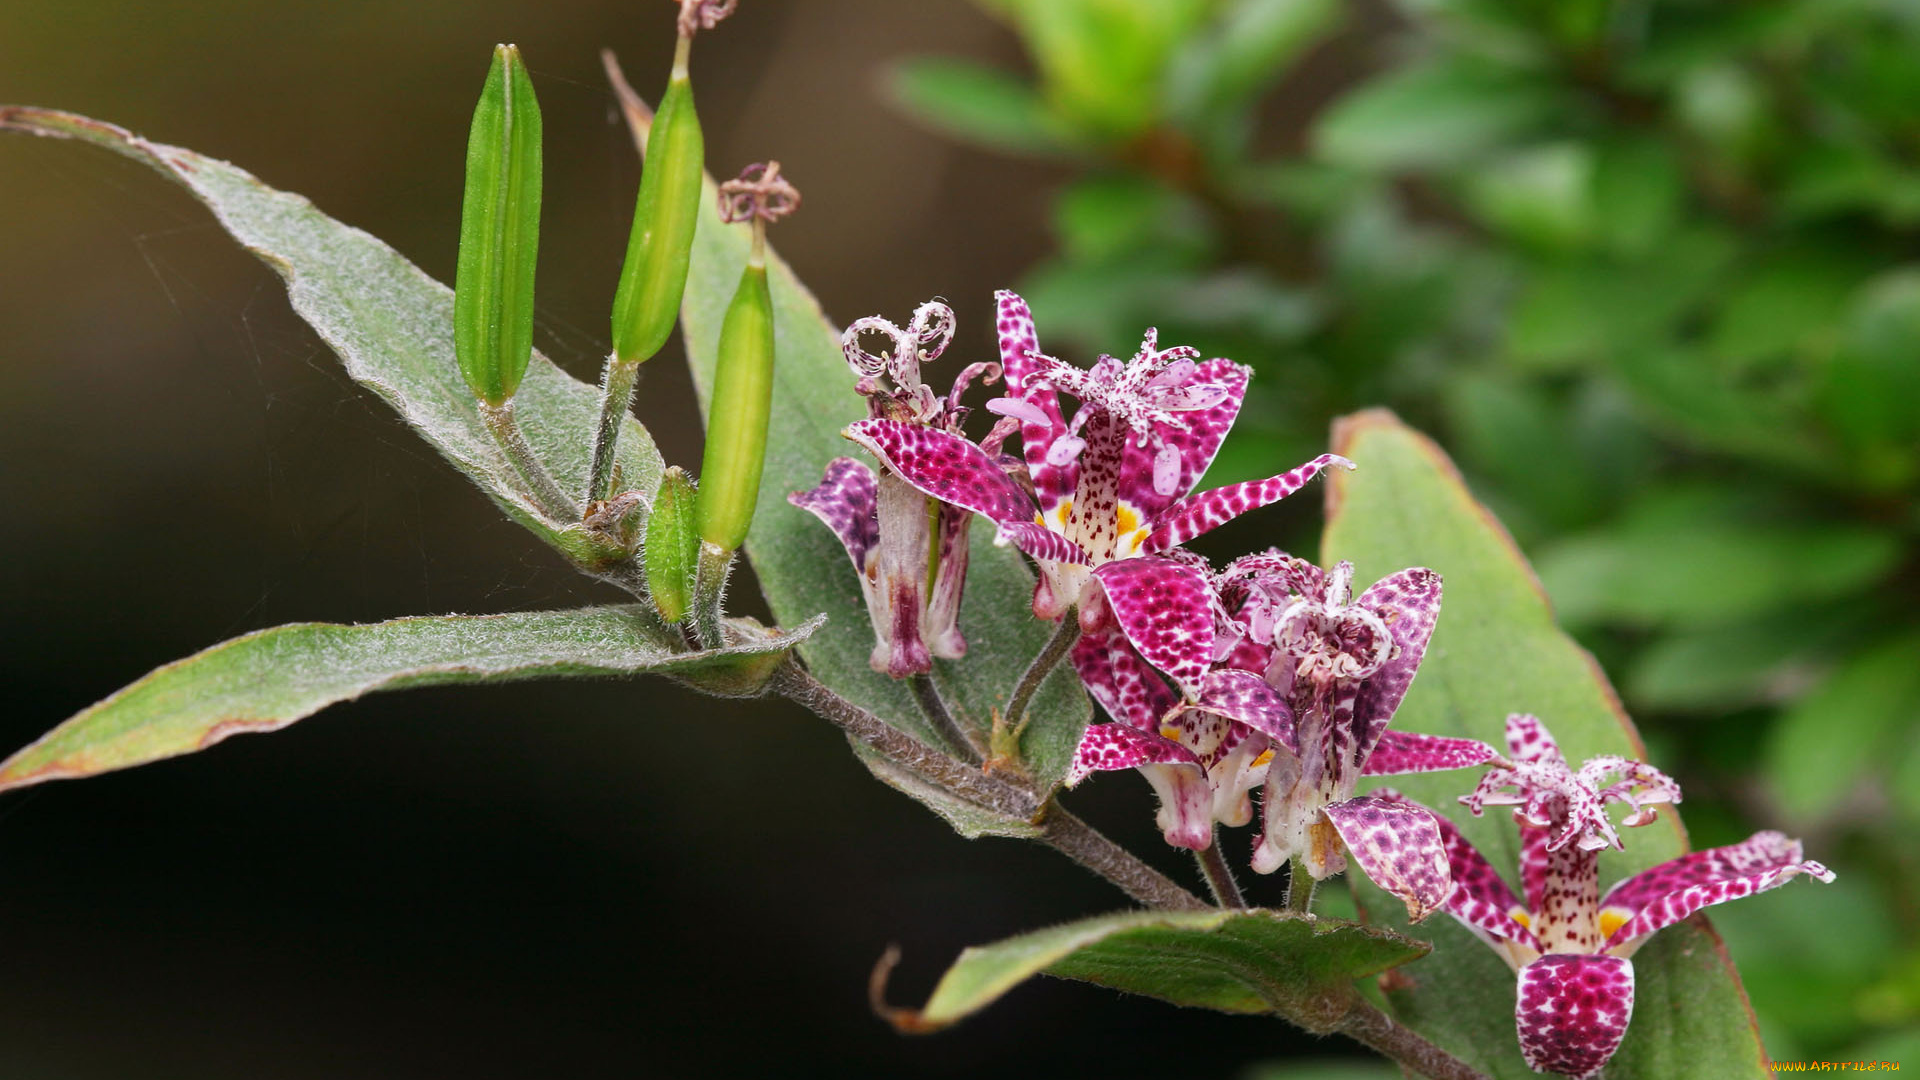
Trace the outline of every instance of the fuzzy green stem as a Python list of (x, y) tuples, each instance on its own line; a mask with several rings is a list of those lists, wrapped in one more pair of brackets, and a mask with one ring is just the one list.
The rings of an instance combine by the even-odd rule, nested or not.
[(1217, 825), (1212, 840), (1208, 847), (1193, 854), (1218, 907), (1230, 909), (1243, 909), (1246, 904), (1220, 849)]
[(725, 589), (735, 552), (704, 541), (701, 545), (692, 606), (690, 612), (695, 639), (702, 649), (720, 648), (725, 644), (721, 626)]
[(1056, 804), (1050, 804), (1042, 824), (1041, 840), (1119, 888), (1147, 908), (1166, 910), (1206, 910), (1209, 906), (1198, 897)]
[(1411, 1075), (1437, 1080), (1490, 1080), (1487, 1076), (1456, 1058), (1411, 1030), (1399, 1024), (1384, 1012), (1356, 995), (1355, 1002), (1335, 1029), (1401, 1064)]
[(610, 354), (603, 370), (599, 418), (593, 444), (587, 498), (589, 504), (612, 497), (614, 466), (619, 435), (630, 406), (640, 361), (623, 361)]
[(1304, 860), (1296, 856), (1290, 860), (1285, 908), (1291, 912), (1310, 913), (1316, 881), (1306, 867)]
[(1011, 739), (1016, 742), (1025, 729), (1029, 720), (1027, 713), (1029, 705), (1048, 675), (1067, 656), (1079, 637), (1080, 631), (1076, 610), (1069, 609), (1062, 618), (1059, 625), (1018, 681), (1010, 698), (1004, 720), (1011, 730)]
[(486, 425), (526, 487), (526, 493), (541, 512), (555, 523), (570, 524), (581, 520), (582, 512), (561, 490), (527, 443), (514, 418), (513, 404), (510, 399), (497, 406), (478, 401), (478, 409)]
[(961, 759), (972, 765), (979, 766), (983, 761), (980, 749), (958, 723), (939, 694), (929, 674), (918, 674), (909, 678), (909, 684), (919, 709), (937, 734)]

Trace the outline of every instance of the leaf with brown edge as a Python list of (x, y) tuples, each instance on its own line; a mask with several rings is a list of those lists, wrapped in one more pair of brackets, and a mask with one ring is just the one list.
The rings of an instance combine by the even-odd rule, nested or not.
[[(1427, 566), (1443, 574), (1447, 597), (1424, 664), (1392, 723), (1401, 730), (1474, 738), (1502, 746), (1504, 719), (1510, 712), (1534, 712), (1549, 726), (1572, 762), (1607, 753), (1644, 759), (1645, 747), (1594, 659), (1556, 626), (1550, 605), (1524, 556), (1492, 514), (1473, 497), (1440, 447), (1382, 409), (1345, 417), (1335, 424), (1332, 449), (1359, 467), (1330, 477), (1322, 561), (1352, 560), (1362, 581), (1410, 566)], [(1653, 1080), (1675, 1076), (1761, 1078), (1771, 1076), (1737, 972), (1705, 918), (1698, 916), (1658, 933), (1633, 959), (1640, 1003), (1620, 1050), (1607, 1067), (1608, 1080)], [(1435, 945), (1432, 957), (1405, 973), (1385, 995), (1397, 1019), (1493, 1077), (1520, 1079), (1534, 1076), (1521, 1059), (1514, 1030), (1515, 976), (1495, 954), (1450, 918), (1433, 918), (1416, 927), (1404, 924), (1400, 906), (1364, 880), (1349, 875), (1365, 916)], [(1519, 891), (1517, 837), (1506, 813), (1473, 818), (1456, 801), (1477, 779), (1471, 772), (1389, 777), (1389, 785), (1448, 816)], [(1686, 833), (1672, 808), (1662, 808), (1661, 821), (1626, 835), (1626, 849), (1601, 858), (1602, 886), (1687, 851)]]
[(1124, 912), (1075, 921), (965, 950), (943, 976), (923, 1009), (885, 1006), (882, 996), (889, 961), (883, 960), (871, 988), (876, 1011), (902, 1032), (919, 1034), (940, 1030), (993, 1003), (1019, 984), (1038, 974), (1080, 980), (1181, 1005), (1250, 1014), (1276, 1013), (1316, 1030), (1328, 1030), (1351, 1001), (1354, 979), (1373, 975), (1426, 954), (1425, 944), (1396, 933), (1343, 921), (1281, 911), (1251, 910)]
[(793, 648), (820, 626), (817, 618), (790, 632), (768, 631), (747, 620), (733, 620), (725, 649), (673, 653), (647, 635), (638, 604), (562, 611), (473, 616), (421, 616), (364, 625), (295, 623), (238, 637), (160, 668), (72, 717), (0, 765), (0, 791), (55, 779), (79, 778), (204, 750), (231, 735), (278, 730), (335, 703), (376, 691), (440, 684), (501, 682), (545, 678), (667, 674), (711, 692), (740, 696), (756, 693)]

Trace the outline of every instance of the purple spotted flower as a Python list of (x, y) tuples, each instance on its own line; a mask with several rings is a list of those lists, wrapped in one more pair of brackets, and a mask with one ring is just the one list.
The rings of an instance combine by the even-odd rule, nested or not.
[[(1041, 569), (1033, 609), (1043, 619), (1057, 619), (1078, 604), (1082, 627), (1092, 633), (1105, 624), (1108, 611), (1092, 581), (1105, 583), (1107, 592), (1141, 583), (1140, 574), (1195, 584), (1187, 566), (1163, 554), (1246, 511), (1282, 499), (1329, 465), (1352, 465), (1329, 454), (1281, 475), (1192, 494), (1239, 411), (1250, 370), (1221, 358), (1198, 363), (1191, 347), (1160, 348), (1150, 329), (1139, 352), (1128, 362), (1105, 356), (1087, 370), (1042, 355), (1026, 303), (1006, 290), (997, 295), (999, 341), (1009, 395), (986, 403), (989, 410), (1018, 423), (1025, 463), (1025, 484), (995, 460), (995, 449), (978, 447), (953, 430), (880, 417), (857, 423), (846, 432), (902, 478), (933, 498), (992, 519), (1000, 542), (1013, 544), (1034, 558)], [(1069, 422), (1058, 396), (1063, 390), (1081, 403)], [(1159, 567), (1151, 573), (1135, 562)]]
[[(1424, 569), (1401, 570), (1352, 600), (1350, 563), (1328, 572), (1278, 551), (1241, 558), (1216, 575), (1184, 552), (1170, 558), (1208, 583), (1204, 600), (1161, 606), (1168, 583), (1151, 581), (1138, 590), (1109, 580), (1114, 625), (1083, 635), (1072, 656), (1083, 682), (1115, 720), (1086, 730), (1067, 780), (1074, 784), (1092, 772), (1137, 767), (1160, 795), (1159, 823), (1169, 843), (1199, 850), (1209, 845), (1214, 824), (1245, 825), (1252, 819), (1250, 791), (1263, 786), (1264, 834), (1256, 846), (1255, 868), (1266, 873), (1296, 854), (1316, 879), (1341, 872), (1350, 853), (1372, 880), (1404, 899), (1416, 920), (1442, 904), (1452, 887), (1436, 821), (1423, 807), (1353, 795), (1359, 777), (1463, 768), (1499, 759), (1496, 751), (1482, 742), (1386, 731), (1387, 724), (1410, 684), (1432, 631), (1440, 602), (1440, 576)], [(1193, 609), (1207, 618), (1186, 628), (1190, 651), (1171, 664), (1156, 660), (1140, 642), (1153, 639), (1155, 624), (1170, 618), (1184, 623)], [(1182, 685), (1177, 695), (1158, 672)]]
[[(1625, 827), (1652, 823), (1659, 804), (1680, 802), (1680, 789), (1669, 777), (1645, 764), (1614, 756), (1594, 758), (1573, 771), (1542, 724), (1532, 715), (1513, 715), (1506, 722), (1511, 762), (1487, 771), (1475, 791), (1461, 800), (1478, 816), (1486, 805), (1513, 805), (1520, 830), (1523, 904), (1483, 856), (1444, 817), (1439, 820), (1456, 890), (1443, 907), (1501, 955), (1518, 974), (1516, 1025), (1523, 1056), (1532, 1068), (1584, 1079), (1598, 1073), (1622, 1042), (1634, 1005), (1634, 976), (1630, 957), (1650, 934), (1707, 906), (1771, 889), (1802, 873), (1830, 882), (1834, 875), (1818, 862), (1804, 860), (1800, 843), (1773, 831), (1757, 833), (1741, 844), (1695, 852), (1651, 868), (1598, 893), (1599, 852), (1622, 846), (1606, 804), (1626, 803)], [(1381, 798), (1415, 806), (1391, 792), (1380, 792)]]
[[(966, 534), (973, 513), (963, 506), (933, 500), (897, 475), (882, 456), (878, 472), (848, 457), (831, 461), (818, 488), (788, 495), (789, 502), (818, 516), (840, 537), (859, 575), (877, 640), (869, 661), (875, 670), (899, 678), (930, 671), (933, 657), (953, 659), (963, 656), (967, 645), (957, 625), (968, 556)], [(920, 365), (940, 357), (955, 332), (953, 312), (943, 303), (922, 304), (905, 330), (878, 316), (855, 321), (842, 336), (843, 353), (859, 379), (856, 388), (868, 401), (872, 421), (957, 439), (968, 410), (958, 402), (975, 377), (989, 382), (999, 376), (999, 364), (978, 362), (964, 369), (947, 395), (939, 396), (921, 381)], [(889, 338), (891, 347), (875, 355), (860, 345), (868, 333)], [(1013, 427), (1003, 422), (985, 444), (996, 448)]]

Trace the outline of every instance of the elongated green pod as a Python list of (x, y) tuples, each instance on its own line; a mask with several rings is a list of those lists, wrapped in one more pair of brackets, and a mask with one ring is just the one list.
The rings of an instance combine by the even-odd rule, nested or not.
[(696, 526), (694, 486), (685, 471), (676, 466), (665, 471), (655, 499), (643, 548), (643, 560), (649, 591), (656, 609), (665, 620), (675, 624), (684, 618), (692, 602), (699, 556), (699, 539)]
[(529, 76), (515, 45), (498, 45), (473, 117), (468, 147), (455, 295), (455, 347), (463, 376), (477, 398), (491, 406), (500, 406), (513, 396), (527, 368), (531, 352), (535, 279), (542, 184), (542, 119)]
[(774, 342), (772, 305), (761, 248), (757, 244), (723, 320), (718, 347), (710, 416), (697, 501), (700, 537), (728, 553), (739, 548), (747, 535), (756, 504), (765, 455), (773, 384)]
[(704, 164), (704, 142), (687, 70), (691, 38), (682, 36), (677, 47), (672, 73), (651, 129), (626, 254), (614, 302), (612, 334), (615, 362), (634, 365), (651, 358), (671, 335), (681, 304), (698, 214)]

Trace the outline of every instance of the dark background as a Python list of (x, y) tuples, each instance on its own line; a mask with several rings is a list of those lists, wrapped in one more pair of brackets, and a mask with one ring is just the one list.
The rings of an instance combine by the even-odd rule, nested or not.
[[(893, 996), (917, 1001), (958, 948), (1122, 903), (1117, 893), (1046, 850), (1005, 841), (969, 842), (863, 773), (827, 726), (783, 702), (719, 703), (652, 681), (413, 691), (336, 708), (271, 738), (239, 738), (199, 757), (0, 797), (0, 1076), (11, 1078), (437, 1077), (965, 1074), (1228, 1075), (1265, 1056), (1347, 1052), (1272, 1021), (1187, 1013), (1062, 982), (1029, 986), (955, 1033), (899, 1038), (865, 1010), (865, 974), (890, 940), (906, 947)], [(294, 620), (371, 621), (414, 613), (526, 610), (610, 599), (516, 529), (339, 370), (287, 307), (278, 281), (157, 176), (87, 148), (14, 138), (0, 141), (0, 611), (1, 742), (15, 747), (153, 667), (235, 634)], [(655, 94), (672, 47), (669, 3), (144, 3), (0, 1), (0, 100), (69, 108), (234, 162), (388, 241), (440, 279), (452, 278), (466, 123), (493, 43), (517, 41), (532, 67), (548, 130), (539, 345), (580, 378), (594, 378), (638, 170), (599, 73), (597, 49), (618, 48), (641, 92)], [(946, 295), (960, 313), (962, 356), (987, 356), (989, 295), (1042, 253), (1051, 170), (954, 148), (887, 111), (873, 85), (883, 61), (934, 50), (1017, 64), (1012, 36), (957, 0), (744, 0), (740, 14), (696, 48), (695, 79), (715, 172), (774, 156), (805, 189), (806, 208), (778, 232), (781, 249), (840, 321)], [(646, 368), (639, 411), (672, 461), (697, 459), (691, 396), (676, 354)], [(1179, 874), (1189, 869), (1154, 839), (1145, 785), (1114, 780), (1076, 795), (1075, 808)], [(1311, 526), (1314, 506), (1272, 520)]]

